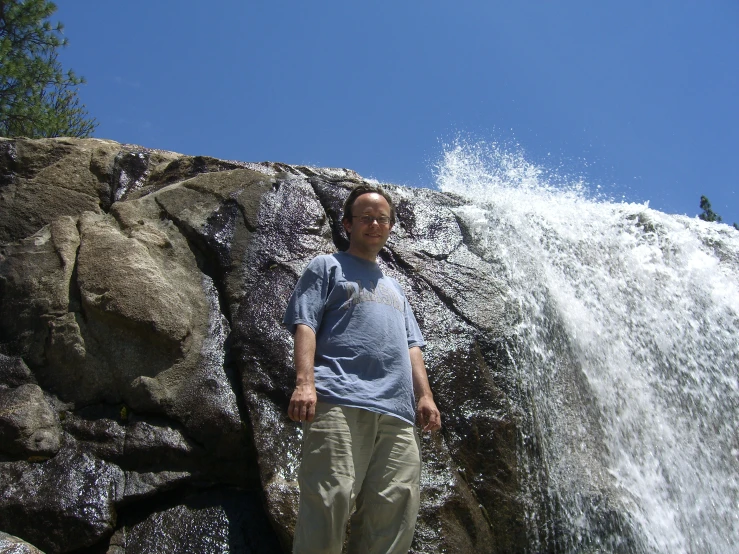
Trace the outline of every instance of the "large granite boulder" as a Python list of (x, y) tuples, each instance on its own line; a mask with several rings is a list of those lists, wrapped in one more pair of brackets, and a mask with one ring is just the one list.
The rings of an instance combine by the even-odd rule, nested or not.
[[(341, 206), (351, 187), (364, 181), (355, 172), (270, 163), (250, 164), (187, 156), (95, 139), (0, 140), (0, 531), (22, 538), (46, 552), (84, 551), (135, 554), (153, 552), (289, 552), (296, 513), (296, 476), (302, 429), (287, 418), (286, 409), (293, 386), (292, 339), (280, 323), (290, 293), (305, 264), (314, 256), (347, 246), (340, 222)], [(528, 531), (526, 516), (536, 510), (521, 492), (522, 481), (520, 421), (527, 407), (510, 378), (506, 332), (517, 314), (506, 302), (506, 285), (495, 278), (492, 266), (468, 248), (470, 232), (456, 212), (466, 203), (461, 198), (428, 190), (387, 186), (398, 205), (398, 222), (380, 259), (382, 269), (403, 284), (429, 345), (425, 354), (431, 385), (444, 419), (443, 431), (423, 437), (422, 507), (413, 552), (515, 552), (543, 542)]]

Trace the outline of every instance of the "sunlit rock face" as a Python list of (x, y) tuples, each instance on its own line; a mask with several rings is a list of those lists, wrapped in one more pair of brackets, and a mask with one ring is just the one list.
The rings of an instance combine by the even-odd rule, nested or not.
[[(355, 172), (269, 163), (251, 164), (180, 155), (95, 139), (0, 140), (0, 530), (48, 552), (89, 551), (134, 554), (150, 552), (290, 552), (297, 505), (296, 477), (302, 429), (285, 416), (293, 385), (292, 338), (279, 323), (296, 280), (311, 257), (345, 248), (340, 209), (351, 187), (364, 182)], [(464, 202), (452, 194), (387, 186), (398, 207), (398, 221), (379, 260), (382, 270), (402, 283), (428, 343), (425, 355), (431, 385), (444, 420), (442, 432), (423, 437), (422, 507), (412, 552), (511, 552), (527, 550), (526, 514), (535, 510), (521, 496), (519, 420), (528, 408), (511, 379), (506, 334), (517, 313), (505, 303), (505, 288), (488, 263), (468, 249), (470, 233), (454, 213)]]
[(23, 540), (0, 531), (0, 552), (16, 554), (43, 554), (42, 552), (32, 545)]

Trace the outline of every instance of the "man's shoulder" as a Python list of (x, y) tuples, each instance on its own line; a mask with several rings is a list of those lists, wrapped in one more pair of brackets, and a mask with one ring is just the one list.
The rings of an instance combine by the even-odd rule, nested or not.
[(308, 268), (323, 268), (332, 266), (339, 265), (339, 261), (335, 258), (335, 254), (322, 254), (316, 256), (309, 261), (307, 265)]
[(335, 258), (333, 254), (321, 254), (311, 259), (304, 267), (302, 274), (302, 279), (313, 277), (321, 279), (326, 278), (332, 275), (336, 274), (336, 270), (342, 266), (336, 258)]

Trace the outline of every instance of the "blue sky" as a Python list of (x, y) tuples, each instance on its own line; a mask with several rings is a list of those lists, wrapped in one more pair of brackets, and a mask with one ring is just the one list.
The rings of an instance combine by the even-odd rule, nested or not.
[(583, 180), (622, 201), (645, 202), (663, 212), (697, 215), (700, 194), (706, 195), (727, 223), (739, 222), (739, 4), (736, 0), (504, 1), (379, 0), (372, 2), (333, 1), (227, 0), (211, 2), (148, 0), (59, 0), (52, 21), (62, 21), (70, 45), (60, 55), (63, 65), (88, 79), (79, 96), (100, 123), (94, 136), (184, 153), (245, 161), (271, 161), (352, 168), (364, 176), (399, 184), (434, 187), (433, 165), (441, 159), (443, 145), (461, 135), (466, 140), (504, 143), (522, 149), (529, 161)]

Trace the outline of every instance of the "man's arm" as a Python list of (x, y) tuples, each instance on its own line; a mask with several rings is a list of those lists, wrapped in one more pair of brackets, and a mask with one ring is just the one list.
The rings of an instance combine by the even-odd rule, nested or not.
[(296, 371), (296, 386), (292, 394), (288, 410), (288, 415), (292, 421), (313, 421), (315, 413), (315, 407), (317, 399), (315, 387), (314, 372), (314, 362), (316, 346), (316, 337), (314, 332), (308, 325), (297, 324), (294, 339), (294, 363)]
[(414, 392), (417, 400), (417, 416), (424, 431), (434, 431), (440, 429), (441, 425), (441, 420), (440, 413), (434, 401), (428, 380), (421, 350), (419, 347), (413, 347), (409, 349), (411, 362)]

